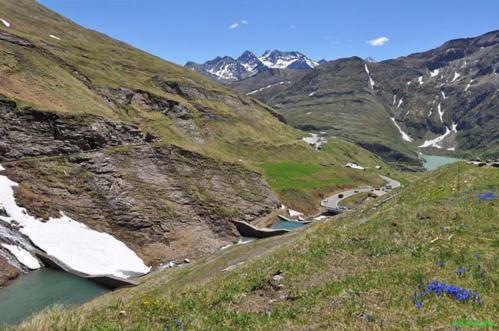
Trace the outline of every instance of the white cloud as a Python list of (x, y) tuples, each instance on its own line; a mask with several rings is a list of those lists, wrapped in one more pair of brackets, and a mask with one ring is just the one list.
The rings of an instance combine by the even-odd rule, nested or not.
[(377, 47), (382, 46), (389, 41), (389, 38), (387, 37), (380, 37), (367, 41), (368, 44), (374, 47)]
[(228, 26), (230, 27), (227, 28), (231, 29), (235, 29), (239, 28), (243, 25), (244, 25), (248, 24), (247, 20), (243, 20), (239, 22), (235, 22)]

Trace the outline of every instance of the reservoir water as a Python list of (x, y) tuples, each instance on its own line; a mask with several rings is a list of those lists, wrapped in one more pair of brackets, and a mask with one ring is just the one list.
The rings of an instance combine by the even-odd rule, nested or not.
[(298, 222), (290, 222), (279, 218), (278, 221), (271, 226), (272, 229), (283, 229), (292, 230), (294, 229), (304, 227), (302, 226), (306, 225)]
[(19, 323), (33, 314), (55, 304), (66, 305), (74, 305), (82, 303), (109, 291), (108, 289), (88, 280), (63, 272), (47, 268), (43, 268), (21, 276), (4, 288), (0, 289), (0, 326), (11, 325)]
[(442, 156), (428, 155), (423, 155), (424, 162), (423, 163), (424, 167), (429, 171), (436, 169), (441, 166), (461, 161), (464, 161), (461, 159), (455, 158)]

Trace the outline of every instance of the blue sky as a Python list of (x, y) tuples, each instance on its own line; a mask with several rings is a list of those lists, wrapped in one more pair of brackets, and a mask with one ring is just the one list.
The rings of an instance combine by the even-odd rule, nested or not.
[[(356, 55), (364, 58), (370, 56), (378, 60), (392, 58), (435, 47), (450, 39), (475, 36), (499, 28), (499, 0), (378, 0), (342, 0), (162, 0), (38, 0), (44, 5), (82, 25), (99, 31), (168, 60), (181, 64), (191, 60), (202, 62), (220, 55), (238, 56), (247, 48), (259, 55), (267, 49), (294, 50), (300, 51), (314, 59), (333, 59)], [(375, 46), (369, 44), (370, 39)]]

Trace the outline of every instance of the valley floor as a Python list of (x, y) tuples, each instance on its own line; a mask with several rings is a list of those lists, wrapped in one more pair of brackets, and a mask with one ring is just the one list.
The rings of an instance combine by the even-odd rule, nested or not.
[[(460, 164), (460, 177), (457, 165), (450, 165), (429, 173), (395, 193), (394, 198), (382, 204), (368, 204), (358, 210), (283, 236), (230, 247), (192, 264), (143, 277), (138, 287), (116, 291), (75, 309), (54, 308), (19, 326), (17, 330), (89, 330), (157, 330), (194, 329), (217, 330), (231, 329), (282, 330), (298, 329), (373, 330), (446, 329), (457, 323), (495, 323), (498, 311), (497, 280), (497, 228), (499, 212), (496, 199), (480, 200), (476, 195), (499, 190), (499, 174), (495, 168), (482, 168)], [(448, 292), (423, 291), (432, 280), (475, 292), (467, 298)]]

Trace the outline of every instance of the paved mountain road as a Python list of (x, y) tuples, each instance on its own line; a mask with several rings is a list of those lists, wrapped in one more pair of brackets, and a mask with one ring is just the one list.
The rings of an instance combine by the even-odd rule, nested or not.
[(383, 188), (379, 190), (369, 186), (366, 186), (350, 190), (344, 191), (329, 197), (325, 199), (321, 202), (321, 206), (328, 209), (339, 209), (338, 203), (343, 200), (359, 193), (363, 193), (370, 192), (379, 197), (385, 194), (393, 189), (400, 187), (400, 182), (385, 176), (379, 175), (379, 176), (388, 183)]

